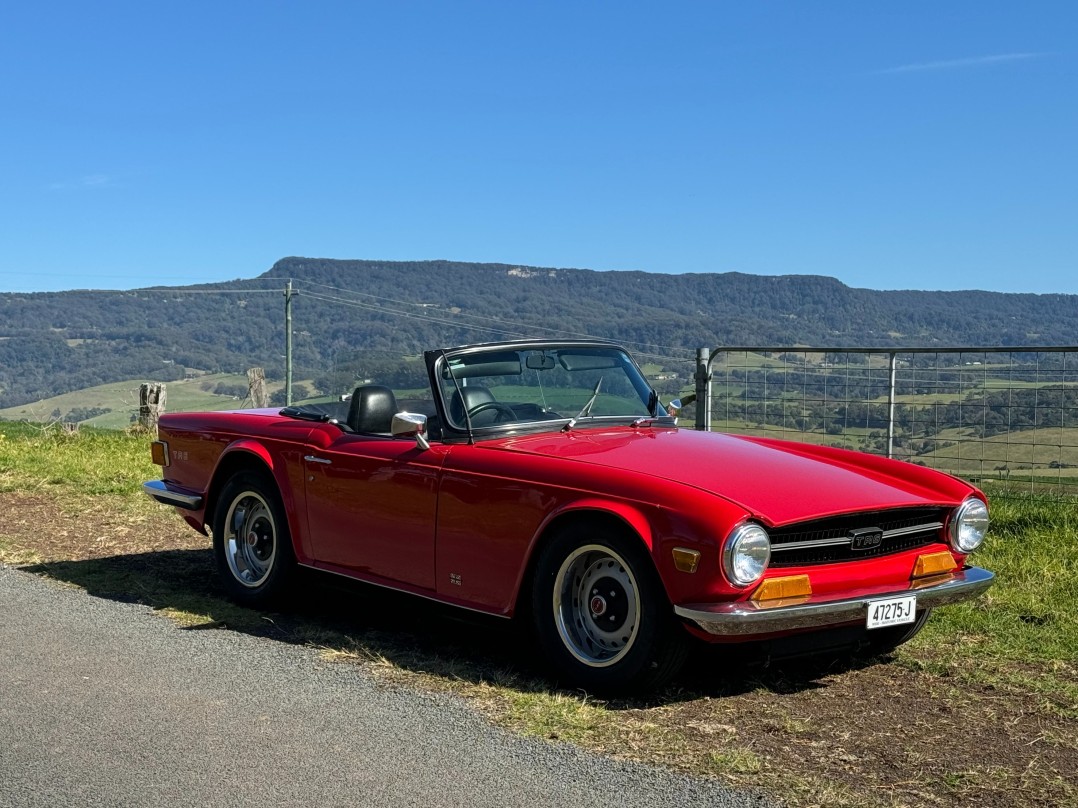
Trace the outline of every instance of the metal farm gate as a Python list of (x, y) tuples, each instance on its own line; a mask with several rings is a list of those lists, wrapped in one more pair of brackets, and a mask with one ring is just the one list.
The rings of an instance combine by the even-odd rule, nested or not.
[(697, 350), (695, 428), (793, 439), (859, 450), (933, 467), (975, 482), (1018, 493), (1078, 494), (1078, 347), (934, 348), (832, 348), (748, 346)]

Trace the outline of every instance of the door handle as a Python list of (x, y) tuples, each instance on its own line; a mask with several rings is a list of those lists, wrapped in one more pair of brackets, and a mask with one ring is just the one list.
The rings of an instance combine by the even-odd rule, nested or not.
[(308, 455), (304, 457), (305, 461), (313, 463), (317, 463), (327, 465), (331, 465), (332, 461), (328, 459), (320, 458), (312, 455)]

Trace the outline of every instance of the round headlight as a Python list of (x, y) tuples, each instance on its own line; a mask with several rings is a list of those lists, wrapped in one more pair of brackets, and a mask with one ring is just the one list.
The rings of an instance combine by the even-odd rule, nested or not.
[(752, 523), (743, 523), (734, 529), (725, 543), (723, 554), (723, 565), (726, 576), (735, 585), (743, 587), (754, 583), (764, 574), (770, 559), (770, 541), (767, 532), (759, 525)]
[(979, 498), (969, 498), (955, 512), (950, 523), (950, 542), (953, 549), (961, 553), (969, 553), (978, 548), (984, 540), (989, 524), (988, 508)]

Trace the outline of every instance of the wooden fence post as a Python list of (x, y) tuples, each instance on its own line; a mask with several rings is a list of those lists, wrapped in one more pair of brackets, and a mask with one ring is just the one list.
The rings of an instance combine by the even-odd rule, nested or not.
[(249, 382), (249, 396), (252, 402), (253, 408), (264, 408), (268, 406), (268, 399), (264, 369), (260, 367), (254, 367), (247, 370), (247, 375)]
[(139, 413), (139, 426), (148, 431), (156, 433), (159, 419), (161, 414), (165, 409), (166, 397), (166, 386), (162, 383), (144, 383), (140, 385), (139, 396), (140, 400)]

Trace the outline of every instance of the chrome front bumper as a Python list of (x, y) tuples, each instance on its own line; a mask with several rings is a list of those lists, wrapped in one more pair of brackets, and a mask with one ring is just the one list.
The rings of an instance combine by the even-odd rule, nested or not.
[(918, 609), (936, 607), (969, 599), (986, 590), (993, 582), (995, 574), (981, 568), (969, 567), (955, 572), (923, 579), (902, 590), (881, 587), (860, 590), (852, 597), (845, 595), (832, 600), (825, 596), (810, 596), (769, 602), (741, 601), (737, 602), (675, 606), (674, 612), (710, 634), (748, 639), (755, 635), (766, 635), (800, 629), (824, 627), (866, 620), (868, 604), (875, 600), (916, 595)]
[(154, 480), (143, 483), (143, 491), (153, 499), (164, 504), (183, 508), (189, 510), (199, 510), (203, 502), (202, 496), (171, 488), (164, 482), (160, 480)]

